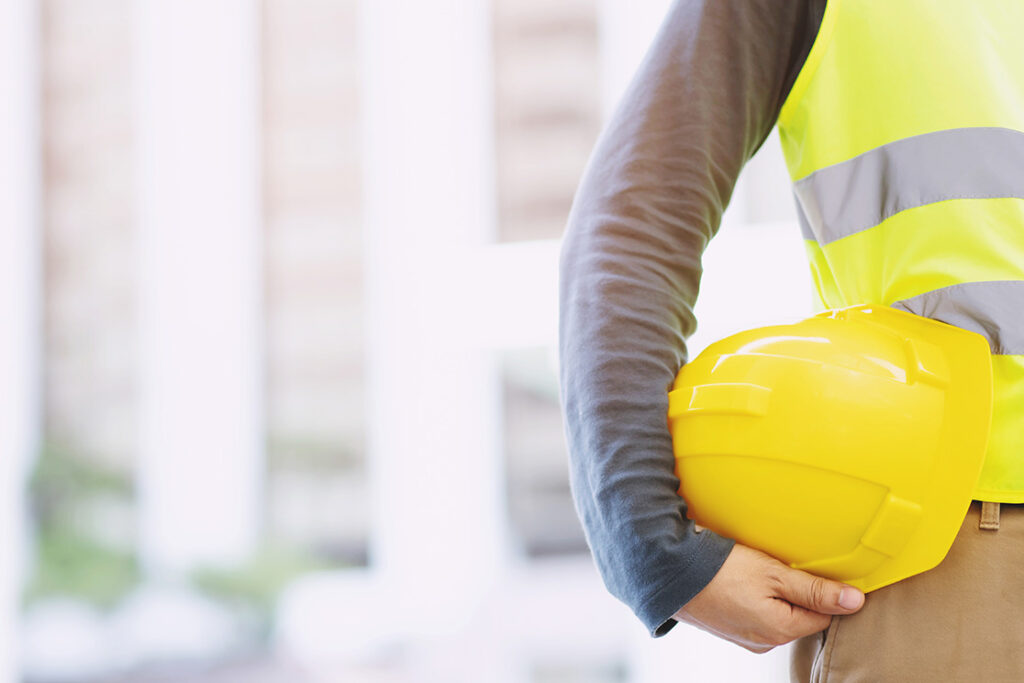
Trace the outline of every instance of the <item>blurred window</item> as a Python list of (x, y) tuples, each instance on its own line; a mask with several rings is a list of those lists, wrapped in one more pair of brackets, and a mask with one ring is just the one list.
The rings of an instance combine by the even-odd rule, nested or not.
[(495, 0), (493, 6), (497, 180), (500, 241), (511, 241), (560, 237), (574, 192), (600, 126), (599, 58), (597, 32), (597, 8), (594, 0), (569, 0), (553, 3), (542, 0)]
[(530, 557), (587, 552), (587, 547), (570, 495), (567, 458), (558, 399), (558, 390), (553, 349), (529, 349), (504, 352), (502, 360), (503, 412), (503, 440), (505, 456), (508, 509), (513, 541), (519, 550)]

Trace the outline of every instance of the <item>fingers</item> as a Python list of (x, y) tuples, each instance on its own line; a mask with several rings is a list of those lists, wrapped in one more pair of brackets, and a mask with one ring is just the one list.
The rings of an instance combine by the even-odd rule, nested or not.
[(850, 614), (859, 610), (864, 602), (864, 594), (859, 590), (846, 584), (815, 576), (799, 570), (791, 569), (787, 567), (780, 578), (780, 597), (793, 604), (824, 615), (835, 615)]
[(828, 628), (831, 615), (855, 613), (863, 604), (864, 597), (861, 591), (841, 583), (813, 576), (805, 572), (793, 569), (762, 552), (737, 543), (712, 581), (675, 614), (676, 619), (691, 624), (753, 652), (767, 652), (774, 647)]
[(780, 628), (782, 641), (787, 642), (815, 633), (821, 632), (829, 627), (832, 616), (779, 600), (778, 601), (789, 612), (782, 619)]

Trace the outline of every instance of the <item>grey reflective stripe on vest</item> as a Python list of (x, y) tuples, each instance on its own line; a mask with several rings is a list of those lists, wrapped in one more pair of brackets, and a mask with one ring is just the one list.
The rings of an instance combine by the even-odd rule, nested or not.
[(987, 339), (993, 354), (1024, 355), (1024, 281), (985, 281), (952, 285), (894, 303), (893, 307), (979, 333)]
[(822, 245), (873, 227), (901, 211), (951, 199), (968, 198), (1024, 197), (1024, 133), (1004, 128), (979, 127), (946, 130), (906, 138), (869, 151), (849, 160), (819, 170), (795, 183), (794, 187), (802, 213), (800, 217), (803, 234)]
[(796, 206), (796, 210), (798, 222), (803, 239), (808, 240), (815, 240), (817, 239), (798, 198), (797, 197)]

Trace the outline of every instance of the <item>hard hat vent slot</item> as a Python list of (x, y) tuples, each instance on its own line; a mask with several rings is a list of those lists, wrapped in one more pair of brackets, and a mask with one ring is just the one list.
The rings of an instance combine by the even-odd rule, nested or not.
[(877, 514), (861, 539), (862, 544), (894, 558), (905, 546), (921, 520), (922, 510), (920, 506), (905, 499), (890, 494), (886, 498)]
[(699, 412), (723, 414), (760, 416), (767, 415), (770, 401), (771, 390), (765, 387), (744, 383), (722, 383), (687, 387), (671, 392), (669, 413), (670, 417), (678, 416), (685, 412)]

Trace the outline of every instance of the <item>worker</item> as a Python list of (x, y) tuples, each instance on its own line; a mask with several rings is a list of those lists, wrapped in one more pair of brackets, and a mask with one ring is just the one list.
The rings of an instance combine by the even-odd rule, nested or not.
[[(1024, 4), (994, 0), (677, 0), (597, 144), (573, 204), (560, 261), (560, 372), (574, 499), (598, 568), (609, 590), (628, 605), (655, 637), (684, 621), (758, 653), (795, 640), (791, 670), (795, 681), (1024, 680), (1024, 628), (1018, 625), (1024, 588), (1024, 456), (1024, 316), (1024, 25)], [(990, 345), (994, 387), (991, 435), (972, 503), (950, 552), (938, 566), (865, 595), (850, 585), (816, 576), (688, 521), (666, 421), (668, 388), (687, 357), (684, 339), (693, 332), (703, 250), (716, 231), (741, 169), (777, 124), (794, 187), (801, 227), (821, 308), (868, 304), (893, 307), (981, 333)], [(737, 281), (738, 288), (757, 288), (759, 282)]]

